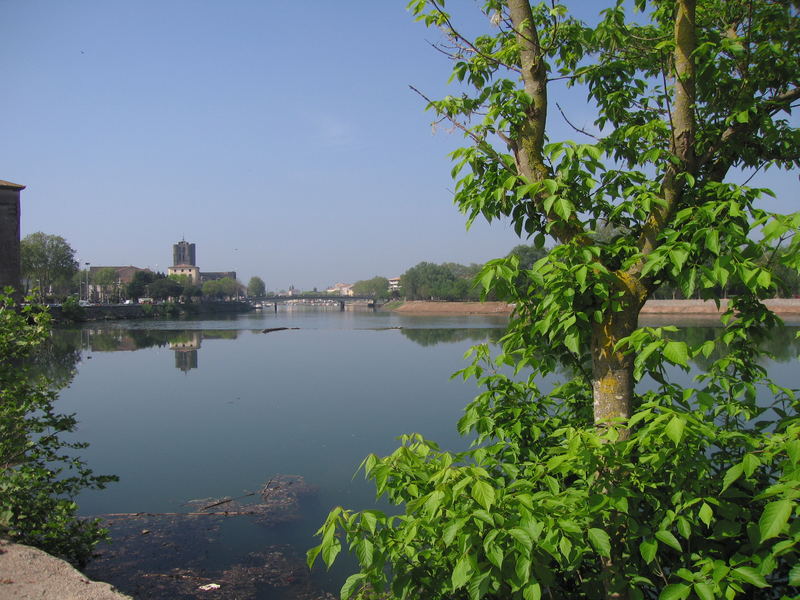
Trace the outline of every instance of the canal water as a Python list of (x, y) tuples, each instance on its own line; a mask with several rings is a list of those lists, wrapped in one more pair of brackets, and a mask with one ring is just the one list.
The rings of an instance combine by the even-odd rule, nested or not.
[[(216, 598), (317, 599), (337, 592), (353, 565), (345, 558), (329, 572), (318, 568), (310, 575), (303, 565), (305, 551), (316, 543), (313, 533), (336, 504), (355, 509), (375, 506), (374, 488), (355, 470), (368, 453), (386, 454), (396, 449), (398, 435), (417, 431), (449, 450), (462, 450), (468, 445), (454, 430), (462, 409), (477, 392), (473, 383), (449, 376), (465, 364), (463, 356), (471, 345), (498, 339), (507, 319), (494, 316), (423, 317), (358, 310), (283, 309), (278, 312), (249, 313), (222, 320), (117, 322), (56, 330), (45, 367), (66, 385), (57, 401), (60, 412), (76, 413), (80, 425), (74, 437), (91, 445), (80, 453), (96, 474), (116, 474), (121, 479), (104, 490), (84, 492), (78, 499), (81, 515), (104, 517), (116, 542), (99, 547), (99, 557), (87, 570), (91, 576), (109, 581), (138, 598), (210, 598), (201, 586), (213, 585)], [(800, 388), (797, 365), (798, 347), (793, 326), (773, 340), (778, 359), (768, 365), (780, 384)], [(695, 325), (684, 334), (700, 339), (713, 332)], [(174, 513), (223, 512), (248, 514), (185, 517)]]

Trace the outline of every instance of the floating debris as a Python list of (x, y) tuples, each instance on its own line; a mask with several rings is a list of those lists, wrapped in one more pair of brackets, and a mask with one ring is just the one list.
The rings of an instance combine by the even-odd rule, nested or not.
[[(197, 598), (211, 598), (225, 600), (279, 596), (287, 600), (335, 600), (335, 596), (323, 591), (313, 581), (302, 554), (289, 545), (270, 543), (272, 527), (300, 518), (300, 499), (316, 491), (299, 476), (278, 474), (256, 491), (236, 497), (197, 499), (185, 504), (191, 509), (185, 513), (122, 513), (102, 516), (111, 532), (112, 541), (98, 546), (98, 552), (85, 571), (89, 577), (109, 582), (122, 591), (136, 598), (159, 600), (189, 600)], [(235, 556), (223, 563), (210, 557), (219, 551), (230, 517), (240, 517), (264, 528), (265, 542), (261, 551)]]

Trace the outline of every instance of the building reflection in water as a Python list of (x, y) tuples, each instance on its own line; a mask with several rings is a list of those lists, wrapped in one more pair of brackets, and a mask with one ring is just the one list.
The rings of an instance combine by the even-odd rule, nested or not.
[[(163, 330), (129, 329), (110, 327), (103, 328), (91, 327), (73, 331), (65, 330), (66, 345), (87, 352), (109, 352), (132, 351), (153, 347), (168, 347), (174, 351), (174, 366), (185, 373), (198, 368), (198, 353), (203, 339), (235, 340), (240, 332), (236, 330)], [(75, 361), (79, 360), (79, 355), (76, 355)]]
[(198, 368), (198, 350), (201, 346), (201, 332), (196, 331), (192, 332), (187, 332), (188, 336), (186, 339), (182, 336), (181, 340), (171, 341), (169, 343), (170, 349), (174, 350), (175, 356), (175, 367), (186, 373), (192, 369)]

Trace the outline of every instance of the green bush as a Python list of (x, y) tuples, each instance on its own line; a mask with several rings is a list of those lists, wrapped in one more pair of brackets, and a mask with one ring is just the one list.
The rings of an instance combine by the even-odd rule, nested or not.
[(58, 391), (47, 377), (32, 375), (27, 365), (34, 350), (47, 339), (50, 329), (50, 314), (34, 304), (17, 308), (7, 291), (0, 295), (0, 381), (0, 536), (22, 543), (31, 545), (81, 566), (87, 562), (96, 543), (105, 538), (107, 534), (98, 521), (79, 518), (74, 500), (79, 491), (86, 488), (103, 488), (106, 483), (116, 480), (114, 476), (97, 476), (72, 452), (87, 445), (61, 440), (61, 434), (74, 431), (76, 424), (75, 416), (55, 413), (54, 406)]
[(79, 305), (78, 300), (73, 297), (69, 297), (62, 303), (62, 315), (65, 320), (76, 322), (85, 320), (85, 311), (83, 307)]

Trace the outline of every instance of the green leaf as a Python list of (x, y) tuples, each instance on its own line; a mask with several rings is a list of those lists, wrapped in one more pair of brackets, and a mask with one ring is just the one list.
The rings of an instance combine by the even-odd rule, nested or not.
[(706, 583), (694, 583), (693, 588), (697, 596), (702, 600), (714, 600), (715, 597), (712, 586)]
[(366, 575), (362, 573), (356, 573), (348, 577), (342, 587), (340, 593), (341, 600), (348, 600), (362, 585), (366, 578)]
[(760, 542), (764, 542), (766, 540), (779, 535), (791, 516), (793, 508), (793, 503), (788, 500), (780, 500), (767, 504), (759, 520)]
[(463, 529), (464, 525), (468, 519), (466, 518), (461, 518), (449, 524), (445, 529), (442, 538), (446, 546), (451, 544), (453, 540), (459, 532)]
[(644, 540), (640, 543), (639, 548), (640, 553), (644, 561), (648, 564), (653, 561), (657, 551), (658, 545), (655, 540), (650, 539), (648, 540)]
[(743, 471), (746, 477), (751, 477), (756, 468), (761, 464), (759, 459), (753, 453), (747, 453), (742, 462), (743, 467)]
[(751, 567), (740, 567), (732, 570), (732, 572), (738, 575), (741, 580), (751, 584), (759, 588), (763, 588), (770, 587), (762, 575), (755, 569)]
[(322, 548), (321, 544), (309, 549), (306, 554), (307, 554), (306, 559), (307, 566), (311, 569), (316, 559)]
[(555, 213), (560, 217), (566, 221), (574, 211), (572, 203), (564, 197), (559, 197), (554, 203), (552, 208)]
[(686, 342), (670, 341), (664, 346), (663, 352), (666, 359), (674, 363), (684, 366), (688, 366), (688, 348)]
[(800, 587), (800, 562), (792, 567), (789, 573), (789, 585), (796, 587)]
[(341, 544), (338, 537), (332, 537), (329, 543), (326, 544), (323, 540), (322, 549), (322, 554), (323, 560), (328, 568), (329, 568), (341, 550)]
[(588, 537), (591, 544), (601, 556), (609, 557), (611, 548), (610, 537), (604, 530), (596, 528), (590, 528), (588, 531)]
[(665, 429), (666, 434), (673, 442), (677, 446), (678, 446), (682, 437), (686, 423), (685, 419), (676, 415), (670, 420)]
[(372, 566), (373, 560), (374, 545), (369, 539), (363, 538), (355, 545), (356, 552), (360, 564), (363, 569), (367, 569)]
[(463, 555), (457, 562), (453, 571), (451, 578), (453, 592), (467, 584), (473, 572), (473, 567), (468, 555)]
[(720, 254), (719, 237), (719, 232), (715, 229), (710, 229), (705, 231), (705, 245), (707, 249), (713, 253), (718, 256)]
[(723, 479), (723, 486), (721, 491), (725, 492), (724, 491), (742, 475), (743, 471), (743, 466), (740, 462), (730, 468), (726, 473)]
[(488, 483), (481, 480), (477, 480), (472, 487), (472, 497), (477, 502), (487, 510), (488, 510), (495, 501), (495, 492), (492, 486)]
[(659, 600), (683, 600), (688, 597), (691, 589), (688, 585), (680, 583), (676, 584), (671, 584), (666, 586), (661, 592), (659, 596)]
[(679, 552), (682, 552), (682, 548), (680, 543), (676, 537), (668, 530), (660, 530), (655, 533), (656, 538), (663, 543)]
[(509, 533), (525, 550), (530, 551), (532, 544), (532, 539), (529, 534), (525, 530), (518, 528), (512, 528)]
[(504, 556), (501, 548), (497, 545), (493, 543), (485, 544), (484, 548), (486, 553), (487, 559), (494, 565), (499, 568), (503, 567), (502, 566)]
[(698, 515), (702, 522), (707, 526), (709, 526), (711, 522), (713, 516), (713, 512), (711, 508), (708, 504), (704, 502), (698, 511)]
[(542, 596), (540, 583), (539, 582), (527, 585), (523, 590), (523, 600), (540, 600)]

